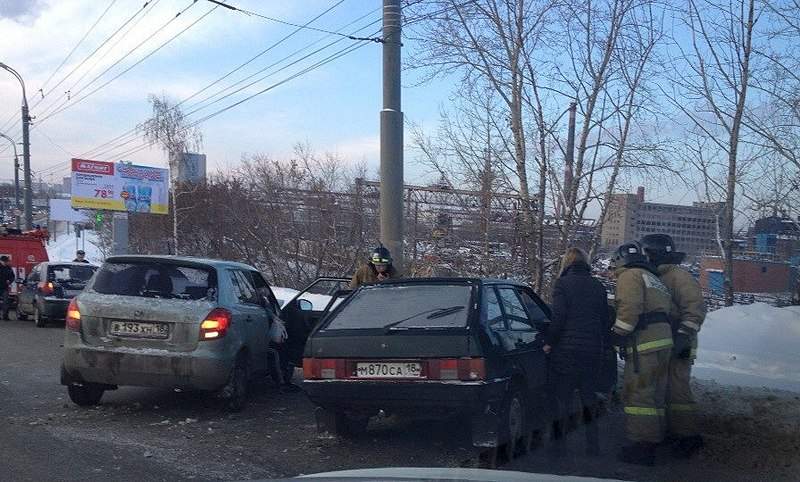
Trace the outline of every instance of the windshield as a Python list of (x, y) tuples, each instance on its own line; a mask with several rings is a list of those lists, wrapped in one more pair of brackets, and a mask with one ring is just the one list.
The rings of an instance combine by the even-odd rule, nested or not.
[(399, 329), (434, 327), (465, 327), (467, 322), (472, 287), (468, 285), (426, 284), (416, 285), (378, 286), (363, 289), (355, 294), (345, 307), (328, 324), (327, 329), (366, 329), (370, 328)]
[(88, 291), (102, 294), (174, 299), (195, 300), (205, 299), (213, 296), (216, 288), (216, 280), (213, 270), (194, 267), (160, 263), (156, 261), (143, 261), (145, 262), (126, 263), (108, 262), (101, 267)]
[(59, 265), (51, 265), (49, 268), (49, 279), (53, 281), (67, 281), (85, 283), (91, 278), (97, 269), (95, 266)]

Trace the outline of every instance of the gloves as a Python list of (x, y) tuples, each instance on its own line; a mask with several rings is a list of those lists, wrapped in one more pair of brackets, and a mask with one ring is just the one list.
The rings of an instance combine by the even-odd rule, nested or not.
[(627, 347), (627, 336), (624, 336), (612, 331), (610, 335), (610, 342), (612, 346), (617, 347), (617, 352), (620, 359), (624, 361), (627, 355), (626, 351)]
[(673, 357), (681, 359), (687, 359), (690, 357), (691, 351), (692, 340), (690, 335), (684, 332), (678, 331), (674, 337), (673, 342)]

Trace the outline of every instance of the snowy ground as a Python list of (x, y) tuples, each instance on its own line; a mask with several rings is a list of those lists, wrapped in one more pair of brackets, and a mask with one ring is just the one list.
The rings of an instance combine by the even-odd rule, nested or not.
[(757, 303), (750, 305), (739, 305), (720, 309), (709, 313), (699, 336), (699, 349), (694, 374), (697, 378), (713, 379), (721, 383), (792, 390), (800, 392), (800, 307), (794, 306), (779, 308), (763, 303)]
[(51, 261), (72, 261), (75, 257), (76, 249), (82, 249), (86, 252), (86, 256), (89, 261), (94, 264), (99, 264), (106, 258), (98, 247), (99, 243), (97, 233), (91, 230), (86, 230), (82, 231), (81, 238), (76, 238), (75, 231), (71, 229), (69, 235), (66, 232), (64, 223), (59, 223), (58, 231), (54, 236), (51, 232), (51, 237), (47, 247), (48, 256)]

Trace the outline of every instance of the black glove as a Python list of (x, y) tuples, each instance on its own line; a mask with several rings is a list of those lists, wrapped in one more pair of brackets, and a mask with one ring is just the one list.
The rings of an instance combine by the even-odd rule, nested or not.
[(617, 351), (620, 359), (624, 361), (626, 356), (627, 342), (628, 337), (618, 334), (612, 330), (609, 337), (611, 345), (617, 347), (618, 349)]
[(686, 359), (690, 358), (692, 342), (691, 336), (689, 334), (685, 333), (679, 331), (674, 337), (673, 342), (673, 357), (681, 359)]

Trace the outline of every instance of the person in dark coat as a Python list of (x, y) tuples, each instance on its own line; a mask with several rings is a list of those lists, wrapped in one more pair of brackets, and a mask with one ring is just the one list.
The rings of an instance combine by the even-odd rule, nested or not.
[(0, 317), (4, 320), (8, 320), (8, 313), (10, 306), (10, 293), (12, 285), (16, 280), (16, 276), (10, 264), (10, 258), (3, 254), (0, 258), (0, 302), (2, 303), (2, 307), (0, 307)]
[(544, 351), (549, 354), (549, 361), (552, 402), (555, 418), (553, 434), (555, 441), (553, 448), (556, 455), (563, 447), (563, 426), (577, 389), (580, 395), (586, 431), (587, 455), (599, 454), (599, 438), (597, 423), (593, 421), (594, 410), (597, 404), (596, 392), (607, 389), (600, 386), (602, 360), (605, 352), (606, 336), (609, 319), (607, 293), (603, 285), (592, 276), (586, 253), (574, 247), (568, 249), (563, 258), (561, 274), (554, 285), (552, 299), (552, 323), (545, 337)]

